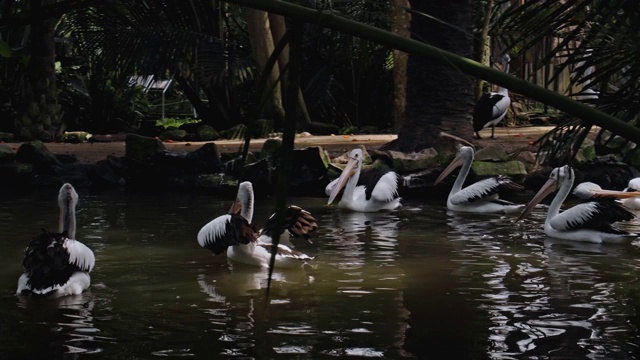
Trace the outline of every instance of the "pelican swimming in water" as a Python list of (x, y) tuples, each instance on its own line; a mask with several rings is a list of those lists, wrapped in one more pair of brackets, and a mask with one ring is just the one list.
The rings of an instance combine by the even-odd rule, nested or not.
[(60, 211), (58, 233), (44, 231), (32, 238), (25, 251), (22, 263), (25, 271), (18, 279), (17, 295), (45, 296), (55, 298), (68, 295), (76, 295), (81, 293), (90, 286), (90, 277), (89, 273), (95, 265), (95, 256), (89, 248), (75, 239), (76, 229), (75, 209), (78, 201), (78, 195), (71, 184), (66, 183), (61, 187), (58, 197), (58, 203)]
[[(254, 194), (251, 182), (247, 181), (240, 183), (236, 199), (233, 203), (228, 214), (222, 215), (214, 219), (200, 229), (197, 238), (199, 245), (210, 250), (217, 255), (226, 251), (228, 259), (246, 264), (264, 267), (269, 267), (270, 258), (273, 245), (271, 235), (272, 231), (275, 226), (275, 218), (273, 214), (260, 232), (256, 232), (251, 225), (254, 208)], [(278, 246), (274, 265), (279, 268), (286, 268), (299, 267), (313, 258), (293, 249), (289, 241), (289, 237), (302, 237), (308, 240), (310, 236), (309, 234), (317, 229), (316, 219), (308, 212), (296, 206), (290, 206), (284, 214), (282, 234)]]
[[(582, 182), (576, 186), (572, 192), (574, 195), (583, 200), (591, 200), (595, 198), (608, 198), (619, 199), (623, 205), (629, 208), (628, 204), (632, 204), (634, 201), (639, 200), (640, 192), (630, 187), (627, 188), (622, 191), (608, 190), (604, 190), (598, 185), (592, 182)], [(632, 179), (629, 184), (633, 181)]]
[(363, 158), (363, 153), (361, 149), (354, 149), (349, 154), (349, 160), (339, 178), (328, 184), (325, 191), (329, 197), (327, 204), (331, 204), (335, 199), (344, 186), (344, 191), (338, 205), (338, 207), (361, 212), (374, 212), (382, 210), (391, 210), (399, 208), (401, 199), (398, 194), (398, 175), (393, 171), (382, 169), (372, 169), (367, 172), (367, 176), (360, 183)]
[(518, 190), (523, 190), (522, 186), (514, 182), (508, 176), (497, 176), (481, 180), (462, 189), (462, 187), (467, 177), (474, 159), (474, 151), (472, 147), (464, 146), (459, 149), (455, 158), (440, 175), (436, 180), (434, 186), (439, 183), (458, 167), (462, 166), (459, 174), (455, 181), (447, 199), (447, 208), (454, 211), (470, 213), (496, 213), (505, 214), (516, 213), (522, 209), (524, 205), (514, 203), (499, 199), (499, 191), (503, 189)]
[(574, 181), (574, 170), (568, 166), (555, 168), (551, 173), (549, 179), (527, 205), (517, 220), (526, 217), (540, 201), (555, 190), (559, 190), (550, 204), (544, 226), (544, 231), (547, 236), (558, 239), (596, 243), (613, 242), (621, 242), (629, 240), (638, 236), (613, 227), (613, 223), (632, 220), (636, 216), (612, 198), (601, 198), (595, 197), (591, 200), (578, 204), (560, 213), (560, 207), (570, 192)]

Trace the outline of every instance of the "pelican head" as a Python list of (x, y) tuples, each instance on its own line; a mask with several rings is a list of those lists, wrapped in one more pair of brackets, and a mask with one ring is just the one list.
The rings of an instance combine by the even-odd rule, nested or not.
[(439, 176), (434, 183), (435, 186), (439, 183), (458, 167), (464, 164), (471, 164), (474, 158), (474, 148), (467, 146), (462, 146), (458, 151), (456, 156), (443, 172)]
[(640, 196), (640, 192), (632, 190), (628, 188), (623, 191), (608, 190), (604, 190), (598, 185), (591, 182), (584, 182), (576, 186), (572, 193), (581, 199), (586, 200), (597, 198), (603, 198), (605, 197), (610, 198), (621, 199), (634, 198)]
[(526, 206), (516, 221), (518, 221), (530, 214), (536, 205), (542, 201), (547, 195), (556, 191), (559, 187), (568, 185), (570, 188), (573, 183), (575, 175), (573, 170), (570, 166), (567, 165), (554, 169), (551, 173), (547, 182), (542, 187), (534, 197)]
[(240, 183), (238, 190), (236, 198), (231, 207), (228, 214), (242, 215), (241, 216), (246, 219), (248, 223), (251, 223), (253, 214), (254, 206), (254, 194), (253, 190), (252, 183), (248, 181)]
[(502, 62), (504, 65), (509, 64), (511, 59), (509, 55), (510, 54), (504, 53), (506, 54), (503, 54), (501, 58)]
[(75, 213), (78, 200), (78, 195), (73, 186), (68, 183), (62, 185), (59, 191), (58, 197), (59, 213), (59, 227), (58, 231), (61, 233), (66, 232), (71, 239), (75, 239), (76, 227), (76, 222)]
[(361, 168), (363, 160), (363, 153), (361, 149), (354, 149), (348, 154), (349, 159), (347, 164), (343, 170), (340, 176), (329, 197), (327, 204), (328, 205), (332, 203), (341, 190), (353, 176), (360, 173)]

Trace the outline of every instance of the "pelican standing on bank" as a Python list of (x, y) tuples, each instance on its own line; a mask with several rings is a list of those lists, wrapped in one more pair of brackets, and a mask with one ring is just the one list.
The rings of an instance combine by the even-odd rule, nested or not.
[[(485, 128), (492, 127), (491, 139), (495, 139), (495, 127), (506, 115), (511, 102), (507, 89), (503, 87), (498, 87), (498, 91), (486, 93), (479, 99), (474, 108), (473, 115), (473, 125), (475, 134), (478, 139), (480, 139), (479, 131)], [(510, 58), (508, 54), (504, 54), (502, 57), (503, 68), (505, 73), (508, 73)]]
[[(200, 246), (209, 249), (216, 255), (226, 252), (228, 258), (234, 261), (256, 266), (269, 267), (273, 244), (272, 243), (271, 232), (275, 225), (275, 220), (273, 214), (260, 232), (256, 232), (251, 225), (254, 208), (254, 194), (251, 182), (245, 181), (240, 184), (236, 198), (227, 214), (217, 217), (201, 228), (197, 236), (197, 240)], [(278, 246), (274, 265), (279, 268), (286, 268), (299, 267), (313, 258), (293, 249), (289, 241), (289, 237), (302, 237), (309, 240), (311, 232), (317, 229), (316, 219), (308, 212), (296, 206), (291, 206), (285, 210), (282, 233)]]
[(447, 208), (454, 211), (472, 213), (493, 213), (508, 214), (518, 212), (525, 206), (499, 199), (499, 191), (503, 189), (518, 190), (523, 190), (522, 186), (514, 182), (508, 176), (497, 176), (481, 180), (462, 189), (462, 187), (467, 177), (474, 159), (474, 151), (472, 147), (464, 146), (459, 149), (455, 158), (447, 167), (436, 180), (434, 185), (438, 184), (459, 166), (462, 166), (459, 174), (455, 181), (447, 199)]
[(544, 231), (547, 236), (558, 239), (596, 243), (610, 242), (614, 243), (628, 241), (638, 236), (613, 227), (615, 222), (632, 220), (635, 216), (623, 206), (611, 198), (594, 198), (590, 201), (580, 203), (560, 213), (560, 208), (572, 188), (575, 176), (572, 167), (566, 166), (555, 168), (551, 173), (548, 180), (529, 203), (517, 220), (521, 219), (528, 215), (539, 202), (549, 194), (557, 190), (558, 192), (550, 204), (544, 226)]
[(32, 238), (25, 251), (22, 263), (25, 271), (18, 279), (17, 295), (45, 296), (55, 298), (68, 295), (76, 295), (81, 293), (90, 286), (90, 277), (89, 273), (95, 265), (95, 256), (89, 248), (75, 239), (76, 231), (76, 222), (75, 209), (78, 202), (78, 195), (71, 184), (65, 183), (61, 188), (58, 195), (59, 215), (59, 222), (58, 233), (44, 231)]
[(338, 205), (338, 207), (361, 212), (374, 212), (382, 210), (391, 210), (399, 208), (401, 199), (398, 194), (398, 176), (394, 171), (379, 169), (371, 169), (368, 174), (366, 181), (360, 182), (363, 158), (363, 153), (361, 149), (354, 149), (349, 154), (349, 160), (339, 178), (333, 181), (326, 187), (325, 191), (329, 196), (327, 204), (331, 204), (336, 198), (344, 186), (344, 191)]

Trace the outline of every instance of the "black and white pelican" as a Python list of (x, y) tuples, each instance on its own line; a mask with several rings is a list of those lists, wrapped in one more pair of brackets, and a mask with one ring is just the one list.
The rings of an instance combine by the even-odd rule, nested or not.
[(361, 149), (354, 149), (349, 154), (349, 160), (339, 177), (327, 185), (325, 192), (329, 197), (327, 204), (331, 204), (335, 199), (344, 186), (344, 191), (338, 205), (338, 207), (361, 212), (374, 212), (382, 210), (392, 210), (397, 208), (401, 205), (398, 193), (398, 176), (395, 172), (388, 169), (371, 169), (361, 175), (363, 157), (363, 153)]
[[(506, 115), (511, 102), (507, 89), (503, 87), (498, 87), (498, 92), (490, 92), (483, 94), (474, 107), (473, 116), (473, 125), (475, 134), (478, 139), (480, 139), (479, 131), (485, 128), (492, 127), (491, 139), (495, 139), (494, 133), (495, 131), (495, 127)], [(508, 73), (510, 58), (508, 54), (504, 54), (502, 57), (503, 68), (505, 73)]]
[(615, 222), (631, 220), (636, 216), (613, 199), (607, 197), (603, 198), (595, 197), (591, 200), (576, 205), (560, 213), (560, 207), (570, 192), (574, 181), (574, 170), (568, 166), (555, 168), (551, 173), (549, 179), (527, 205), (517, 220), (527, 216), (540, 201), (557, 189), (558, 192), (550, 204), (544, 226), (544, 231), (547, 236), (558, 239), (596, 243), (613, 242), (622, 242), (638, 236), (613, 227)]
[(474, 151), (472, 147), (464, 146), (459, 149), (455, 158), (440, 175), (436, 180), (434, 186), (439, 183), (458, 167), (462, 167), (447, 198), (447, 208), (454, 211), (470, 213), (496, 213), (505, 214), (516, 213), (522, 209), (524, 205), (514, 203), (499, 199), (499, 191), (503, 189), (518, 190), (523, 190), (522, 186), (514, 182), (507, 176), (497, 176), (481, 180), (466, 187), (462, 188), (470, 169), (474, 159)]
[(22, 263), (25, 271), (18, 280), (17, 295), (45, 296), (55, 298), (68, 295), (76, 295), (81, 293), (90, 286), (90, 277), (89, 273), (95, 265), (95, 257), (91, 249), (75, 239), (76, 229), (76, 222), (75, 209), (78, 202), (78, 195), (71, 184), (65, 183), (61, 188), (58, 195), (59, 215), (59, 224), (58, 233), (44, 231), (32, 238), (25, 251)]
[(627, 204), (637, 200), (640, 195), (640, 192), (629, 187), (622, 191), (608, 190), (602, 189), (599, 185), (592, 182), (582, 182), (575, 187), (572, 193), (579, 198), (583, 200), (590, 200), (598, 198), (609, 198), (621, 200), (622, 204), (629, 208), (630, 208)]
[[(273, 214), (260, 232), (256, 232), (251, 225), (254, 208), (254, 194), (251, 182), (245, 181), (240, 184), (236, 199), (233, 203), (228, 214), (222, 215), (214, 219), (200, 229), (197, 238), (199, 245), (210, 250), (217, 255), (226, 252), (229, 259), (246, 264), (264, 267), (269, 267), (272, 248), (271, 232), (275, 224)], [(316, 219), (308, 212), (296, 206), (290, 206), (284, 214), (283, 231), (278, 245), (275, 262), (276, 268), (286, 268), (299, 267), (314, 258), (292, 248), (289, 241), (289, 237), (303, 237), (309, 241), (309, 234), (317, 229)]]

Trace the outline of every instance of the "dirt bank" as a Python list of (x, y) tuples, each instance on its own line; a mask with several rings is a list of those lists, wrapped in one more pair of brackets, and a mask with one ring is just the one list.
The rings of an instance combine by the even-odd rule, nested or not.
[[(54, 154), (74, 154), (80, 163), (92, 164), (104, 159), (109, 155), (121, 157), (125, 155), (124, 136), (113, 135), (110, 142), (87, 142), (78, 144), (60, 143), (45, 143), (46, 147)], [(369, 149), (376, 149), (397, 137), (396, 135), (353, 135), (351, 136), (317, 136), (297, 137), (295, 144), (296, 148), (302, 148), (312, 146), (322, 146), (332, 154), (339, 154), (347, 151), (357, 145), (363, 145)], [(530, 144), (548, 131), (551, 127), (525, 127), (511, 128), (496, 128), (496, 140), (489, 139), (490, 132), (486, 130), (481, 134), (486, 138), (477, 141), (478, 146), (483, 147), (496, 142), (504, 146), (508, 153), (522, 149), (535, 150)], [(167, 149), (188, 151), (193, 151), (207, 142), (165, 142), (164, 144)], [(215, 141), (220, 152), (235, 152), (241, 149), (242, 141), (230, 140)], [(253, 139), (250, 146), (251, 151), (260, 151), (265, 139)], [(21, 143), (7, 143), (16, 150)]]

